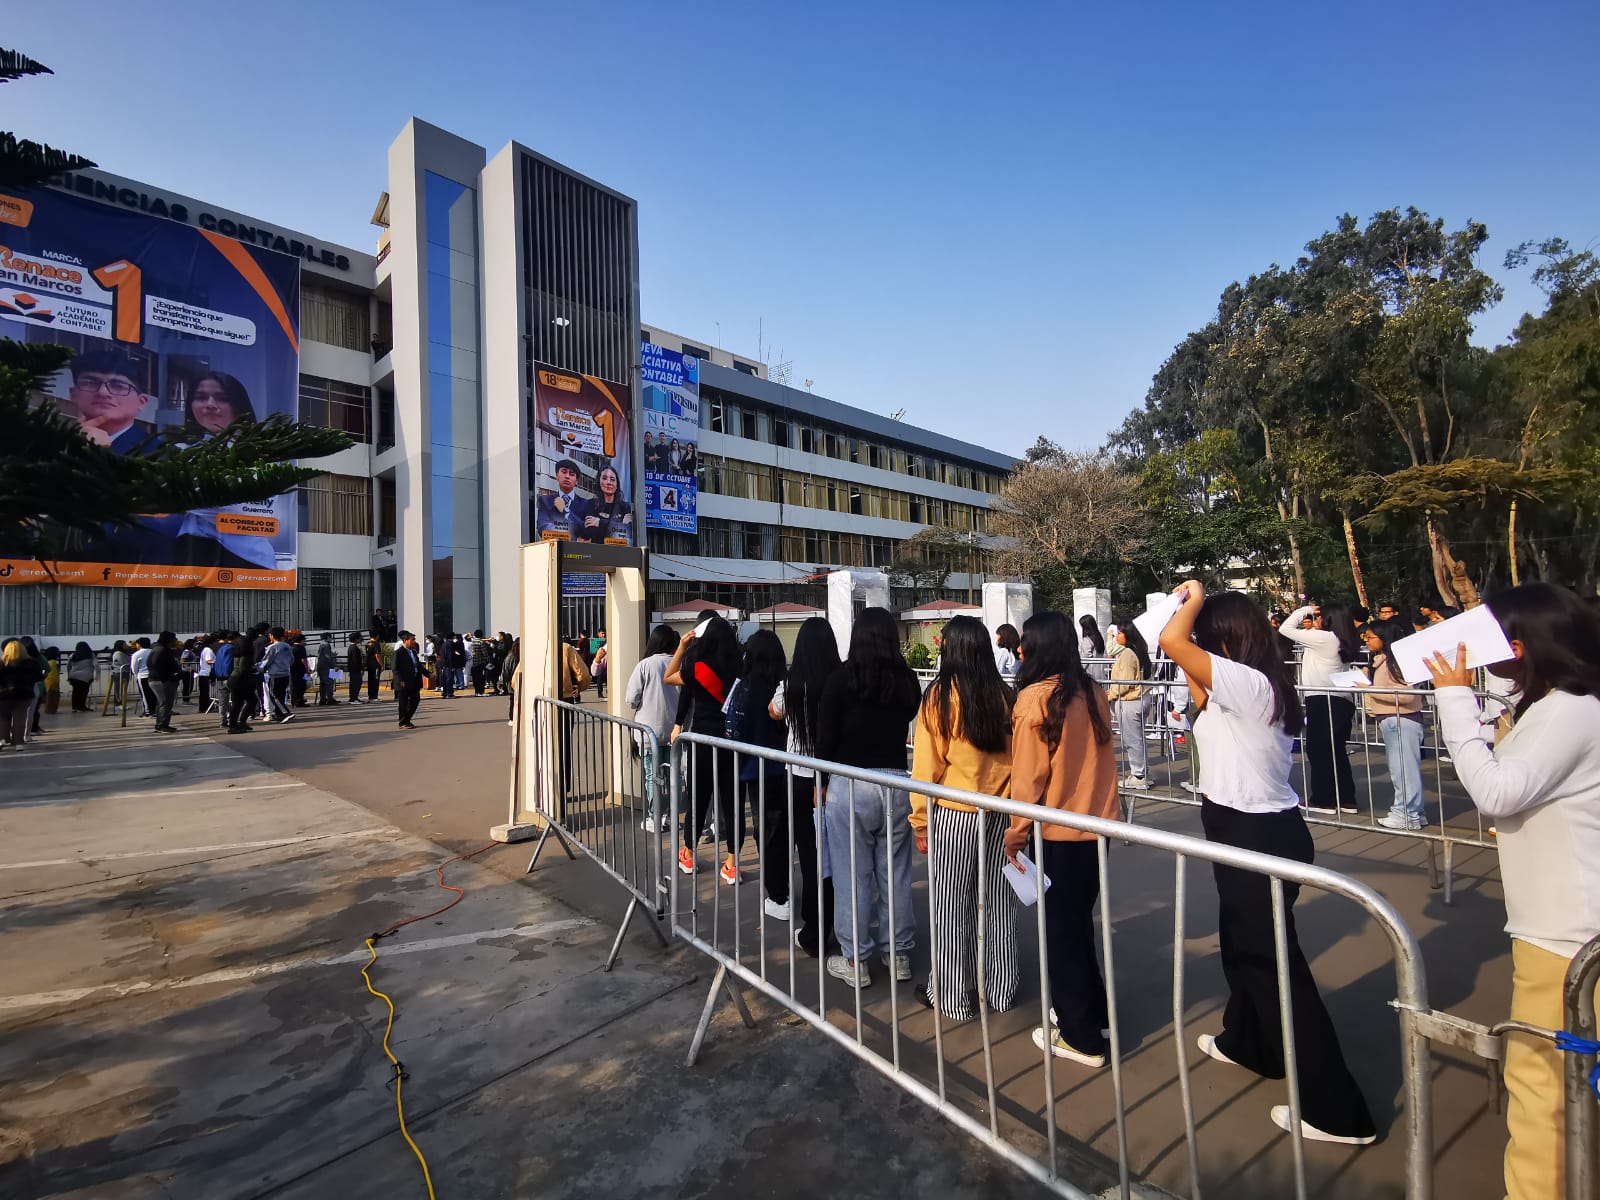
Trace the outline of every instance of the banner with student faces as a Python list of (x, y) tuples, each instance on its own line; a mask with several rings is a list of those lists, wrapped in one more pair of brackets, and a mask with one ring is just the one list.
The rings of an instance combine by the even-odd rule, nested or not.
[[(0, 192), (0, 336), (21, 342), (62, 344), (73, 352), (73, 359), (33, 397), (78, 421), (86, 437), (118, 454), (145, 455), (170, 442), (190, 444), (216, 436), (232, 423), (297, 412), (299, 260), (178, 222), (42, 188)], [(146, 516), (134, 528), (106, 528), (96, 535), (64, 534), (62, 559), (47, 565), (0, 550), (0, 585), (54, 582), (99, 586), (294, 589), (296, 582), (297, 520), (295, 495), (291, 492), (259, 503)]]
[(699, 423), (699, 360), (693, 356), (646, 343), (642, 347), (641, 363), (643, 387), (642, 407), (645, 498), (647, 528), (697, 533), (697, 466)]

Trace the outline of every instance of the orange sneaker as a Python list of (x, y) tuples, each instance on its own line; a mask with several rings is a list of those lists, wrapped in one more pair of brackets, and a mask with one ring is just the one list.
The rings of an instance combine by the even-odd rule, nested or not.
[(725, 884), (732, 886), (741, 880), (737, 866), (730, 860), (724, 862), (719, 873), (721, 879)]
[(686, 847), (680, 847), (678, 855), (678, 867), (681, 872), (687, 875), (694, 875), (697, 871), (697, 865), (693, 853)]

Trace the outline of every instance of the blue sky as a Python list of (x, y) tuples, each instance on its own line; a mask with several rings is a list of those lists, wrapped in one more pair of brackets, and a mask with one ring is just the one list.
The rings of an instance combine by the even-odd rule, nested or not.
[(1477, 340), (1494, 345), (1541, 296), (1499, 268), (1505, 250), (1523, 240), (1561, 234), (1580, 246), (1600, 236), (1600, 173), (1589, 93), (1600, 8), (1596, 3), (1088, 4), (632, 3), (299, 3), (192, 6), (94, 2), (8, 6), (1, 42), (49, 63), (56, 77), (4, 86), (3, 127), (87, 154), (106, 169), (365, 250), (375, 241), (368, 219), (384, 181), (386, 146), (414, 114), (495, 150), (513, 137), (639, 199), (643, 314), (653, 324), (756, 354), (758, 334), (822, 395), (1015, 453), (1042, 433), (1072, 447), (1093, 448), (1141, 399), (1172, 345), (1207, 319), (1223, 286), (1275, 261), (1286, 262), (1339, 215), (1413, 204), (1455, 225), (1477, 218), (1491, 230), (1484, 264), (1507, 283), (1506, 299), (1481, 322)]

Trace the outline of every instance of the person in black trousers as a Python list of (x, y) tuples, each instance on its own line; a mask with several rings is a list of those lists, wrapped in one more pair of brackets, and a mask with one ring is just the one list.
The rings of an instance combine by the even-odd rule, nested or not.
[(169, 734), (176, 732), (171, 725), (171, 716), (182, 674), (175, 634), (163, 631), (159, 635), (147, 663), (148, 683), (154, 699), (155, 732)]
[(375, 634), (367, 643), (366, 652), (367, 703), (376, 703), (379, 699), (379, 688), (380, 678), (384, 668), (382, 644)]
[(360, 696), (361, 686), (364, 675), (364, 656), (359, 635), (353, 633), (349, 639), (346, 657), (346, 668), (349, 702), (353, 704), (363, 703)]
[(254, 667), (254, 640), (249, 634), (241, 634), (233, 643), (231, 668), (227, 680), (227, 695), (225, 703), (226, 724), (230, 733), (249, 732), (248, 716), (257, 710), (260, 699), (260, 678)]
[[(1206, 598), (1201, 584), (1191, 580), (1177, 590), (1185, 596), (1182, 607), (1160, 636), (1161, 647), (1181, 667), (1201, 711), (1193, 731), (1204, 748), (1201, 777), (1202, 824), (1208, 840), (1310, 864), (1315, 847), (1289, 780), (1294, 739), (1304, 731), (1304, 715), (1290, 666), (1283, 662), (1278, 637), (1261, 609), (1240, 592)], [(1276, 957), (1271, 882), (1266, 875), (1214, 863), (1221, 962), (1229, 990), (1220, 1033), (1198, 1038), (1200, 1051), (1219, 1062), (1243, 1067), (1267, 1079), (1286, 1076)], [(1376, 1128), (1364, 1098), (1343, 1057), (1336, 1032), (1299, 944), (1292, 911), (1299, 887), (1283, 883), (1287, 967), (1301, 1109), (1301, 1133), (1306, 1139), (1361, 1146), (1376, 1141)], [(1288, 1105), (1274, 1105), (1269, 1115), (1279, 1129), (1290, 1129)]]
[(417, 652), (415, 637), (411, 632), (402, 630), (400, 634), (400, 645), (395, 651), (392, 686), (399, 706), (399, 715), (398, 727), (404, 729), (414, 728), (412, 719), (420, 703), (422, 682), (420, 658)]

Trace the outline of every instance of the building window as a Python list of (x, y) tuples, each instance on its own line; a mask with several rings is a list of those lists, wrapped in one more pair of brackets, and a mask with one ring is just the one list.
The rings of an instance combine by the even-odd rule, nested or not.
[(392, 448), (396, 442), (394, 393), (380, 388), (377, 393), (377, 447), (381, 450)]
[(817, 453), (817, 433), (812, 427), (801, 427), (800, 432), (800, 449), (807, 453)]
[(755, 365), (735, 359), (733, 363), (734, 368), (742, 373), (751, 376), (756, 376), (759, 372)]
[(773, 439), (774, 444), (784, 447), (791, 447), (791, 437), (790, 424), (786, 419), (774, 417), (772, 421)]
[(371, 492), (369, 478), (338, 475), (320, 475), (299, 486), (299, 528), (301, 532), (366, 536), (371, 534)]
[(711, 357), (711, 350), (684, 343), (682, 346), (682, 353), (703, 360), (709, 360)]
[(334, 345), (366, 354), (372, 351), (368, 300), (365, 296), (303, 283), (300, 294), (299, 334), (302, 339)]
[(758, 436), (757, 423), (757, 414), (749, 409), (742, 409), (739, 414), (740, 419), (739, 432), (742, 437), (748, 440), (757, 440)]
[(369, 390), (366, 386), (301, 374), (299, 378), (299, 419), (303, 423), (343, 430), (359, 442), (370, 442), (370, 403)]

